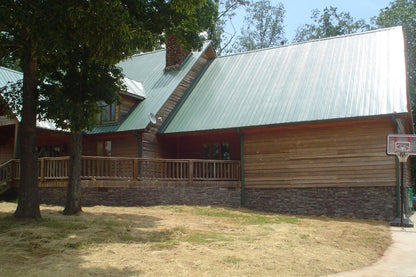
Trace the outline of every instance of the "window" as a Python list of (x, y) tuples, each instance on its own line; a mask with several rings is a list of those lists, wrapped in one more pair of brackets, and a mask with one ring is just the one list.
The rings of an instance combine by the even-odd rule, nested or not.
[(222, 143), (221, 146), (222, 160), (230, 160), (230, 148), (229, 143)]
[(229, 143), (225, 142), (220, 144), (219, 143), (207, 144), (203, 144), (202, 147), (202, 158), (205, 159), (215, 159), (220, 160), (218, 159), (226, 160), (230, 160), (230, 147)]
[(208, 144), (204, 144), (202, 147), (202, 158), (205, 159), (210, 159), (210, 145)]
[(220, 159), (220, 145), (218, 144), (212, 144), (211, 149), (211, 158), (214, 159)]
[(97, 155), (100, 156), (111, 156), (111, 141), (98, 141), (97, 144)]
[(101, 113), (98, 116), (98, 121), (103, 122), (111, 121), (115, 121), (116, 104), (114, 103), (113, 103), (110, 105), (109, 105), (104, 102), (100, 102), (101, 109)]

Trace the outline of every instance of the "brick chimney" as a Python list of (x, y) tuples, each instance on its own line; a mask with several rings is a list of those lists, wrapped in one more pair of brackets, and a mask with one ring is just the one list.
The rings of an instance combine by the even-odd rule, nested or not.
[(166, 45), (166, 63), (165, 72), (174, 71), (178, 71), (180, 70), (180, 66), (189, 54), (189, 51), (184, 50), (182, 45), (180, 45), (175, 35), (176, 34), (169, 34), (168, 36), (167, 34)]

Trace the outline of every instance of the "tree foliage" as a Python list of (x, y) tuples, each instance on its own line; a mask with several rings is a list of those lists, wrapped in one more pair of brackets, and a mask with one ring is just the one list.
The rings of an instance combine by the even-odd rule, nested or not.
[(215, 28), (215, 20), (217, 16), (218, 6), (214, 0), (194, 0), (190, 1), (182, 0), (173, 0), (169, 1), (163, 0), (123, 0), (126, 8), (129, 12), (134, 26), (139, 33), (141, 39), (139, 45), (141, 50), (149, 50), (158, 45), (163, 44), (168, 34), (175, 34), (178, 40), (182, 43), (186, 50), (196, 49), (200, 48), (205, 37), (200, 34), (202, 32)]
[(0, 4), (0, 58), (9, 60), (7, 61), (15, 63), (19, 61), (24, 75), (23, 79), (21, 95), (22, 101), (21, 121), (19, 125), (18, 135), (20, 138), (20, 155), (21, 161), (20, 180), (18, 204), (15, 214), (16, 217), (25, 218), (41, 218), (39, 204), (37, 182), (36, 130), (36, 115), (39, 95), (37, 89), (39, 73), (39, 64), (45, 60), (48, 52), (54, 51), (54, 37), (50, 35), (59, 32), (54, 23), (55, 18), (52, 11), (59, 4), (59, 0), (3, 0)]
[[(39, 203), (37, 193), (36, 118), (39, 105), (39, 94), (38, 87), (42, 88), (42, 106), (46, 116), (55, 120), (57, 124), (63, 127), (69, 127), (79, 133), (79, 130), (91, 125), (91, 114), (97, 112), (94, 102), (100, 90), (100, 99), (110, 102), (114, 95), (113, 89), (120, 89), (120, 72), (114, 65), (137, 48), (145, 50), (163, 42), (163, 34), (176, 33), (180, 41), (189, 49), (203, 44), (198, 33), (207, 26), (213, 26), (213, 16), (217, 11), (215, 3), (209, 0), (118, 0), (99, 0), (95, 1), (81, 0), (68, 1), (54, 0), (5, 0), (0, 3), (0, 58), (9, 62), (20, 63), (24, 76), (23, 81), (21, 122), (19, 129), (21, 160), (21, 172), (19, 201), (15, 216), (34, 218), (40, 217)], [(107, 86), (95, 85), (98, 81)], [(70, 109), (65, 112), (62, 107)]]
[(297, 29), (295, 37), (294, 42), (306, 41), (310, 40), (354, 33), (368, 30), (371, 27), (362, 19), (355, 20), (348, 12), (342, 12), (338, 13), (336, 7), (329, 6), (325, 8), (321, 11), (317, 9), (313, 10), (311, 18), (314, 23), (312, 24), (305, 24)]
[(252, 50), (277, 46), (286, 41), (284, 37), (284, 28), (283, 21), (284, 23), (285, 10), (283, 4), (279, 3), (274, 7), (269, 0), (260, 0), (262, 1), (251, 2), (247, 9), (246, 8), (247, 15), (245, 16), (243, 28), (241, 30), (241, 35), (237, 37), (237, 41), (234, 47), (235, 52), (242, 52)]
[[(52, 56), (50, 69), (45, 73), (46, 79), (40, 86), (43, 97), (42, 104), (43, 110), (46, 117), (55, 121), (59, 127), (71, 129), (70, 172), (67, 197), (64, 214), (75, 214), (81, 211), (80, 200), (80, 160), (82, 148), (81, 132), (92, 127), (96, 124), (96, 115), (100, 110), (102, 101), (108, 105), (117, 101), (118, 92), (125, 90), (122, 71), (114, 65), (138, 48), (149, 48), (156, 45), (163, 32), (167, 34), (174, 33), (188, 49), (202, 45), (198, 32), (203, 28), (212, 26), (212, 15), (216, 10), (212, 1), (193, 1), (193, 5), (179, 1), (152, 1), (142, 2), (142, 5), (134, 6), (132, 1), (123, 5), (119, 0), (99, 0), (93, 1), (79, 0), (75, 3), (67, 2), (68, 6), (64, 8), (62, 25), (65, 35), (60, 40), (61, 51)], [(145, 17), (136, 17), (144, 12)], [(151, 21), (144, 21), (145, 18), (151, 18)], [(142, 40), (148, 35), (150, 39)]]
[[(215, 29), (212, 30), (213, 32), (209, 34), (208, 39), (212, 40), (214, 49), (217, 51), (217, 55), (221, 55), (222, 52), (230, 52), (230, 47), (234, 41), (236, 36), (237, 32), (233, 24), (233, 19), (236, 14), (236, 10), (241, 7), (249, 4), (249, 2), (245, 0), (216, 0), (218, 7), (218, 15), (215, 22)], [(225, 32), (225, 25), (230, 24), (233, 30), (232, 32)]]
[[(414, 123), (416, 119), (416, 1), (412, 0), (397, 0), (390, 3), (388, 7), (382, 9), (377, 17), (372, 18), (372, 22), (378, 27), (385, 27), (402, 26), (406, 43), (405, 48), (408, 83), (408, 88), (410, 95)], [(415, 184), (416, 168), (416, 159), (411, 156), (411, 169), (413, 182), (411, 183)]]
[(115, 67), (114, 65), (126, 58), (136, 50), (139, 37), (137, 36), (138, 32), (131, 26), (128, 11), (122, 6), (118, 0), (99, 0), (93, 1), (81, 0), (64, 1), (59, 11), (59, 20), (58, 25), (61, 32), (56, 34), (57, 40), (56, 51), (49, 54), (47, 62), (43, 63), (42, 80), (39, 86), (42, 97), (40, 115), (49, 119), (54, 120), (58, 127), (78, 132), (90, 128), (96, 123), (95, 118), (99, 110), (98, 102), (102, 100), (109, 103), (115, 102), (117, 93), (122, 87), (121, 82), (122, 78), (121, 69)]
[(416, 95), (416, 1), (412, 0), (397, 0), (390, 3), (389, 6), (381, 10), (378, 16), (372, 19), (373, 23), (378, 27), (385, 27), (402, 26), (405, 38), (406, 48), (405, 46), (406, 56), (407, 70), (409, 82), (409, 90), (413, 101), (413, 111), (415, 111), (416, 105), (415, 101)]

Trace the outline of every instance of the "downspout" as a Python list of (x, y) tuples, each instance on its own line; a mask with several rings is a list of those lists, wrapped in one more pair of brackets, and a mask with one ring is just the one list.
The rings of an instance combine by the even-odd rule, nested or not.
[[(396, 214), (398, 218), (401, 217), (400, 210), (401, 212), (401, 204), (400, 187), (401, 183), (400, 176), (400, 162), (398, 157), (396, 155), (396, 204), (397, 202), (396, 207), (397, 212)], [(392, 114), (392, 119), (395, 125), (395, 130), (396, 134), (399, 134), (399, 125), (395, 116), (393, 115)]]
[(237, 128), (237, 132), (240, 138), (240, 171), (241, 177), (240, 175), (241, 183), (241, 198), (240, 196), (241, 202), (241, 207), (244, 208), (245, 206), (245, 188), (244, 169), (244, 140), (243, 135), (240, 128)]

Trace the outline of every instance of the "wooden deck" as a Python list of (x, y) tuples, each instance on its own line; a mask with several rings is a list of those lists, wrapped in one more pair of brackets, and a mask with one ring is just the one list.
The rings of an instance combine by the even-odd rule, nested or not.
[[(174, 183), (189, 184), (200, 184), (206, 182), (226, 182), (239, 183), (240, 179), (240, 161), (234, 161), (209, 160), (159, 159), (129, 158), (114, 157), (82, 156), (82, 161), (81, 178), (83, 185), (89, 186), (89, 183), (100, 184), (106, 183), (115, 186), (124, 184), (127, 182), (137, 182), (142, 181)], [(66, 185), (68, 179), (69, 169), (69, 156), (64, 157), (50, 158), (42, 158), (38, 159), (38, 170), (39, 186), (43, 187), (58, 186)], [(20, 160), (14, 159), (0, 165), (0, 184), (6, 182), (17, 187), (20, 177)]]

